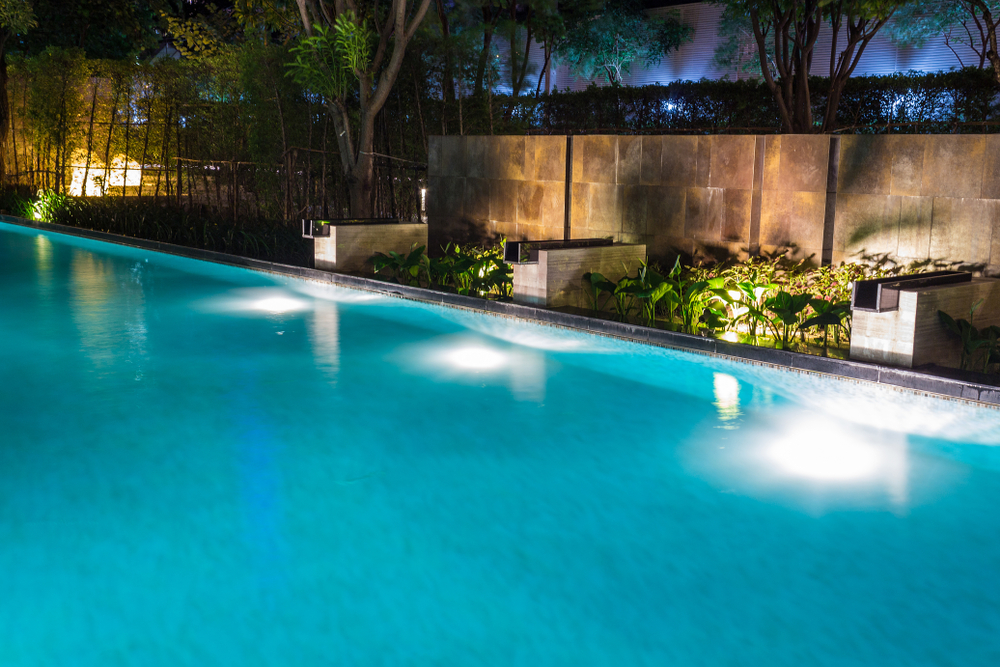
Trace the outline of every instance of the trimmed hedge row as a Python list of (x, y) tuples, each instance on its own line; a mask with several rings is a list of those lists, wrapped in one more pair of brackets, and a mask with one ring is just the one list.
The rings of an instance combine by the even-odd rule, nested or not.
[[(620, 133), (777, 133), (781, 125), (773, 98), (763, 82), (754, 80), (732, 81), (701, 80), (639, 87), (591, 87), (584, 91), (559, 93), (538, 97), (493, 97), (493, 134), (535, 133), (593, 133), (605, 131)], [(852, 78), (845, 88), (838, 111), (840, 131), (850, 133), (1000, 133), (1000, 91), (989, 69), (968, 68), (938, 73), (913, 73)], [(815, 117), (821, 121), (830, 81), (825, 78), (810, 78)], [(466, 133), (490, 133), (489, 119), (482, 117), (486, 108), (470, 104)]]

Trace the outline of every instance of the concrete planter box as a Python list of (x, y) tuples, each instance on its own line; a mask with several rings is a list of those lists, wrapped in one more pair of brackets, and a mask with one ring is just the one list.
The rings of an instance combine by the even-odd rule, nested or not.
[(912, 368), (931, 363), (941, 366), (956, 368), (960, 366), (961, 342), (949, 332), (939, 319), (938, 311), (942, 310), (956, 319), (969, 319), (969, 311), (976, 302), (983, 298), (983, 303), (977, 310), (972, 322), (977, 328), (1000, 324), (1000, 280), (980, 278), (964, 283), (899, 291), (898, 309), (887, 312), (854, 311), (853, 317), (850, 356), (852, 360), (868, 361)]
[(646, 246), (642, 244), (623, 244), (594, 247), (539, 249), (536, 262), (513, 264), (513, 300), (517, 303), (548, 307), (570, 306), (582, 308), (592, 307), (588, 295), (584, 289), (583, 274), (590, 272), (598, 272), (614, 282), (637, 268), (646, 257)]
[(377, 253), (387, 253), (391, 251), (407, 254), (413, 246), (427, 246), (427, 225), (422, 223), (401, 223), (393, 221), (354, 221), (346, 222), (331, 221), (322, 225), (311, 224), (314, 243), (314, 267), (321, 270), (343, 272), (359, 272), (371, 270), (368, 259)]

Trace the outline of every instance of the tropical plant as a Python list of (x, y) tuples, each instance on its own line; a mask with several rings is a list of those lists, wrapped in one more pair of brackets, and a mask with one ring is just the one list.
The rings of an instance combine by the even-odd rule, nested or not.
[(792, 294), (780, 290), (776, 295), (765, 300), (764, 308), (770, 315), (766, 321), (774, 336), (776, 346), (780, 349), (789, 349), (793, 338), (801, 329), (806, 308), (810, 305), (811, 296), (807, 294)]
[[(602, 310), (613, 297), (617, 286), (616, 284), (610, 281), (602, 274), (598, 272), (588, 272), (583, 275), (584, 288), (587, 295), (595, 312)], [(603, 302), (599, 301), (602, 293), (606, 295)]]
[(980, 299), (970, 308), (969, 320), (961, 319), (956, 320), (944, 311), (938, 310), (939, 318), (950, 333), (957, 337), (961, 343), (960, 368), (964, 370), (980, 370), (985, 373), (991, 364), (1000, 362), (1000, 348), (998, 344), (1000, 340), (1000, 327), (993, 325), (978, 330), (972, 323), (976, 311), (982, 304), (984, 300)]
[(421, 261), (426, 246), (412, 247), (409, 253), (404, 254), (393, 251), (386, 253), (379, 252), (370, 259), (376, 275), (387, 269), (393, 280), (399, 284), (415, 286), (419, 286), (419, 275), (421, 268)]
[(815, 314), (811, 317), (806, 318), (801, 325), (802, 330), (814, 327), (822, 327), (823, 335), (823, 347), (826, 351), (828, 347), (828, 333), (831, 326), (835, 329), (835, 340), (839, 340), (839, 332), (841, 328), (845, 328), (849, 331), (849, 322), (851, 310), (849, 301), (837, 301), (814, 298), (809, 301), (810, 306)]

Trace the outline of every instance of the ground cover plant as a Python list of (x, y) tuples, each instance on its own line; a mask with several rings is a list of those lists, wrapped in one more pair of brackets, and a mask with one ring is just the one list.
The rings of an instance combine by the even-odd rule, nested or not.
[[(900, 264), (885, 255), (867, 256), (836, 266), (813, 267), (804, 260), (790, 261), (782, 250), (771, 255), (702, 265), (686, 264), (677, 256), (666, 271), (657, 261), (645, 260), (636, 267), (624, 267), (626, 274), (615, 282), (599, 273), (587, 273), (581, 277), (592, 316), (779, 349), (843, 357), (849, 348), (851, 331), (850, 297), (855, 281), (939, 269), (933, 262)], [(377, 277), (409, 286), (439, 289), (486, 298), (506, 298), (512, 294), (512, 267), (503, 263), (503, 241), (499, 245), (485, 246), (447, 244), (436, 257), (428, 256), (425, 246), (413, 247), (409, 253), (378, 253), (369, 259)]]

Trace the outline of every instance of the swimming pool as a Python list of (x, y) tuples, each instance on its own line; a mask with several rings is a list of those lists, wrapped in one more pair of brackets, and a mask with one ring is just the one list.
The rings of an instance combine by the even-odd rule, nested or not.
[(856, 383), (744, 364), (0, 224), (0, 665), (987, 665), (1000, 660), (1000, 411)]

